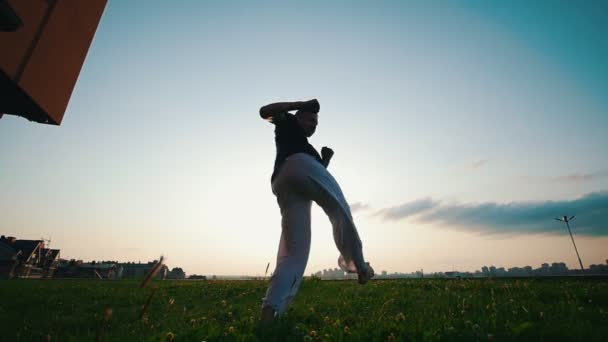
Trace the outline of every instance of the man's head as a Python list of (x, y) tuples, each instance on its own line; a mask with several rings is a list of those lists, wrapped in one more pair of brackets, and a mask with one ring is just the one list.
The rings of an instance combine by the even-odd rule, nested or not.
[(313, 135), (316, 129), (318, 122), (318, 113), (310, 110), (301, 109), (296, 112), (296, 118), (298, 123), (305, 133), (308, 138)]

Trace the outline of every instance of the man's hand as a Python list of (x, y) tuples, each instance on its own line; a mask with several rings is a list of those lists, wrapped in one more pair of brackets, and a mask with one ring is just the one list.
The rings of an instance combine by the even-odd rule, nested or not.
[(301, 107), (301, 109), (314, 112), (314, 113), (318, 113), (320, 110), (320, 105), (317, 99), (313, 99), (302, 103), (304, 104)]
[(328, 166), (330, 161), (334, 154), (334, 152), (332, 149), (325, 146), (321, 148), (321, 155), (323, 163), (323, 165), (327, 168)]

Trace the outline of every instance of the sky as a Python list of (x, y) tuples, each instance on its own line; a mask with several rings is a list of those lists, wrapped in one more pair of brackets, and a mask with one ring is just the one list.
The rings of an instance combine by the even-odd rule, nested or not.
[[(605, 263), (608, 258), (608, 96), (608, 3), (601, 1), (520, 1), (498, 2), (476, 1), (123, 1), (109, 0), (60, 126), (41, 125), (10, 114), (0, 118), (0, 233), (25, 239), (51, 238), (51, 248), (60, 248), (62, 257), (89, 260), (149, 261), (164, 255), (169, 267), (182, 267), (188, 274), (263, 275), (268, 262), (274, 267), (280, 232), (280, 213), (269, 183), (275, 156), (273, 126), (259, 118), (259, 107), (272, 102), (318, 99), (321, 106), (318, 131), (309, 140), (318, 150), (325, 145), (336, 151), (329, 168), (349, 201), (364, 248), (364, 254), (377, 271), (391, 272), (476, 270), (485, 265), (508, 267), (563, 261), (572, 269), (578, 264), (566, 227), (553, 218), (576, 214), (571, 226), (584, 265)], [(318, 206), (313, 206), (312, 249), (306, 274), (337, 266), (338, 252), (334, 244), (329, 220)]]

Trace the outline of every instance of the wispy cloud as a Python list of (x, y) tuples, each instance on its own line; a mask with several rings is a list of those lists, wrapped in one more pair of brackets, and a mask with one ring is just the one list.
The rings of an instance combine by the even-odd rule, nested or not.
[(576, 173), (558, 177), (551, 178), (551, 181), (563, 183), (566, 182), (568, 183), (583, 182), (601, 179), (608, 178), (608, 170), (601, 170), (596, 172), (590, 173)]
[(349, 204), (351, 212), (355, 213), (354, 212), (366, 210), (372, 208), (367, 204), (359, 202), (354, 202), (356, 203)]
[(520, 179), (521, 180), (528, 183), (548, 182), (559, 183), (563, 184), (566, 183), (581, 183), (586, 182), (595, 181), (608, 178), (608, 170), (599, 170), (599, 171), (588, 173), (573, 173), (565, 175), (550, 177), (526, 176), (521, 176)]
[(577, 215), (573, 225), (574, 229), (578, 234), (594, 236), (608, 236), (608, 191), (602, 191), (588, 194), (574, 200), (531, 202), (516, 202), (505, 204), (491, 202), (474, 204), (444, 204), (428, 198), (411, 202), (395, 207), (379, 210), (378, 214), (385, 220), (398, 220), (413, 216), (414, 221), (425, 223), (435, 223), (440, 225), (479, 232), (496, 233), (565, 233), (564, 227), (553, 218), (565, 215)]
[(480, 159), (468, 164), (467, 163), (467, 168), (470, 169), (476, 169), (480, 168), (486, 164), (487, 164), (489, 160), (485, 158), (484, 159)]
[(374, 216), (380, 216), (384, 220), (398, 220), (403, 219), (410, 216), (415, 215), (428, 210), (438, 205), (438, 203), (433, 200), (429, 198), (424, 198), (396, 206), (382, 209), (376, 212)]

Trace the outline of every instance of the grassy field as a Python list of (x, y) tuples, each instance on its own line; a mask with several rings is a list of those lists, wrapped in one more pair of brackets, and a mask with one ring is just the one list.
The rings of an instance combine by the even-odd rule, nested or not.
[[(135, 281), (57, 280), (0, 280), (0, 323), (2, 331), (0, 339), (8, 341), (130, 341), (149, 340), (153, 341), (274, 340), (366, 340), (388, 341), (411, 340), (586, 340), (608, 340), (608, 279), (556, 279), (452, 280), (430, 279), (373, 281), (363, 287), (352, 281), (324, 281), (307, 279), (302, 285), (300, 293), (283, 319), (273, 326), (260, 326), (257, 321), (260, 303), (266, 288), (266, 281), (154, 281), (148, 288), (140, 289)], [(145, 314), (140, 318), (143, 307), (152, 291), (155, 291)]]

